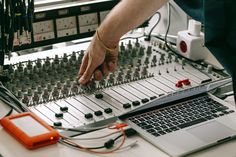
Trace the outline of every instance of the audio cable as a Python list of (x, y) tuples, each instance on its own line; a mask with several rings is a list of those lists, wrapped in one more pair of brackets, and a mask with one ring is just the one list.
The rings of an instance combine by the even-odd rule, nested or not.
[[(113, 123), (107, 126), (108, 129), (115, 129), (116, 131), (110, 133), (105, 135), (94, 137), (80, 138), (82, 137), (67, 137), (63, 135), (61, 135), (61, 139), (59, 142), (63, 144), (71, 147), (77, 149), (88, 152), (98, 154), (109, 154), (119, 150), (129, 148), (134, 146), (135, 144), (136, 146), (137, 141), (126, 146), (122, 147), (123, 146), (125, 142), (127, 137), (130, 137), (136, 134), (137, 134), (137, 132), (131, 128), (125, 129), (123, 128), (127, 126), (127, 124), (120, 123), (122, 124), (113, 124)], [(86, 146), (81, 146), (83, 145), (78, 144), (78, 142), (74, 142), (75, 140), (80, 141), (91, 140), (95, 141), (94, 140), (102, 139), (113, 135), (119, 133), (121, 133), (114, 138), (112, 138), (108, 139), (103, 145), (99, 146), (90, 147)], [(114, 149), (114, 147), (120, 138), (122, 138), (119, 145), (117, 145)], [(100, 151), (97, 150), (100, 149), (104, 149)]]
[(9, 106), (15, 110), (20, 113), (23, 112), (28, 112), (29, 110), (27, 106), (21, 102), (6, 88), (0, 83), (0, 100), (1, 100), (7, 104)]

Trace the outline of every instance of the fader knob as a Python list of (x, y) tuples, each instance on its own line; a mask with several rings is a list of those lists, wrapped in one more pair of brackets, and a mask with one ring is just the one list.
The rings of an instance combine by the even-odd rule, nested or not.
[(103, 98), (103, 94), (99, 93), (96, 93), (95, 96), (97, 99), (102, 99)]
[(104, 109), (104, 112), (108, 114), (113, 112), (111, 108), (108, 108)]
[(129, 103), (125, 103), (124, 105), (123, 103), (123, 108), (126, 109), (131, 108), (131, 104)]
[(102, 111), (96, 111), (93, 113), (97, 116), (102, 116), (103, 115)]
[(84, 115), (86, 119), (90, 119), (93, 118), (93, 115), (90, 113), (88, 113)]
[(55, 122), (52, 124), (56, 127), (58, 127), (62, 126), (62, 123), (61, 122)]
[(67, 112), (68, 111), (68, 107), (66, 106), (61, 106), (60, 109), (62, 112)]
[(63, 118), (63, 113), (55, 113), (55, 117), (58, 118)]
[(140, 102), (138, 101), (133, 101), (132, 104), (134, 106), (139, 106), (140, 104)]

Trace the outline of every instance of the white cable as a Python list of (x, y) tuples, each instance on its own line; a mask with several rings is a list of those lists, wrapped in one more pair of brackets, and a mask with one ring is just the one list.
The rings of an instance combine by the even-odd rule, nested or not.
[(121, 151), (127, 149), (132, 148), (137, 145), (138, 141), (137, 140), (125, 146), (121, 147), (118, 151)]

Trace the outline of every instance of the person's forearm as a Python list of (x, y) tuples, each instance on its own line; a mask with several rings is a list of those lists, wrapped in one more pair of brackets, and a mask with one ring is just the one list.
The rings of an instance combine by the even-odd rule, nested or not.
[(133, 29), (141, 24), (149, 17), (155, 13), (161, 6), (165, 4), (168, 0), (123, 0), (118, 4), (113, 9), (108, 15), (99, 28), (99, 33), (101, 37), (107, 45), (108, 46), (112, 46), (112, 43), (114, 43), (118, 42), (122, 35), (123, 35), (129, 31), (129, 30)]

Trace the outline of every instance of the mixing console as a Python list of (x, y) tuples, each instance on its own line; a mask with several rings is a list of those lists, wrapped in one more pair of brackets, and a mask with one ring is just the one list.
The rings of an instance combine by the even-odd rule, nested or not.
[[(157, 99), (161, 96), (170, 93), (175, 92), (199, 85), (206, 82), (223, 79), (225, 76), (213, 71), (210, 65), (207, 67), (190, 62), (168, 51), (165, 46), (161, 41), (146, 42), (141, 39), (132, 39), (130, 40), (123, 40), (120, 44), (119, 66), (115, 72), (111, 73), (100, 81), (93, 80), (86, 86), (79, 85), (76, 79), (77, 75), (84, 53), (80, 46), (69, 52), (64, 53), (63, 55), (57, 54), (53, 57), (43, 57), (41, 56), (34, 60), (22, 61), (19, 59), (13, 63), (9, 64), (9, 68), (5, 70), (5, 74), (11, 79), (4, 85), (12, 92), (24, 103), (28, 106), (30, 110), (51, 125), (71, 128), (97, 124), (105, 124), (109, 122), (115, 121), (118, 116), (147, 103), (153, 99)], [(60, 49), (56, 49), (53, 51), (60, 51)]]

